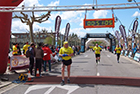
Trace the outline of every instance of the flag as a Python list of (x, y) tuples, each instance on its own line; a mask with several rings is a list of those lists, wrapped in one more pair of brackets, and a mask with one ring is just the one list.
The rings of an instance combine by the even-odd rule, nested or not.
[(65, 41), (68, 41), (69, 32), (70, 28), (70, 25), (71, 24), (67, 23), (65, 31)]
[(55, 41), (56, 43), (55, 44), (57, 48), (58, 38), (59, 33), (61, 22), (61, 17), (59, 16), (57, 16), (55, 22)]
[(119, 28), (120, 31), (122, 36), (125, 43), (125, 47), (127, 50), (127, 41), (125, 28), (123, 25), (120, 25)]

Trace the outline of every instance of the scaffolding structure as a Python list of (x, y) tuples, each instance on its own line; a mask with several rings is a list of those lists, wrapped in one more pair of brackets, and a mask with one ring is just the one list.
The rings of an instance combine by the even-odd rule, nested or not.
[[(0, 12), (34, 12), (32, 11), (36, 12), (40, 12), (51, 11), (83, 11), (87, 10), (85, 11), (98, 10), (109, 10), (124, 9), (129, 9), (140, 8), (140, 6), (137, 6), (136, 3), (121, 3), (119, 4), (102, 4), (96, 5), (98, 4), (88, 5), (78, 5), (62, 6), (37, 6), (27, 7), (23, 5), (20, 7), (15, 7), (11, 6), (13, 7), (4, 6), (0, 6)], [(140, 4), (140, 2), (137, 2), (137, 4)]]

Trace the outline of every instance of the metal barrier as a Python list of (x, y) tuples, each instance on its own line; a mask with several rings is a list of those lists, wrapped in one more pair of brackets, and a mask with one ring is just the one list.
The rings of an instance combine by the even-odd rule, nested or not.
[(132, 51), (130, 51), (128, 57), (131, 58), (132, 58)]
[(140, 53), (136, 52), (138, 53), (135, 53), (135, 55), (133, 59), (138, 62), (140, 61)]

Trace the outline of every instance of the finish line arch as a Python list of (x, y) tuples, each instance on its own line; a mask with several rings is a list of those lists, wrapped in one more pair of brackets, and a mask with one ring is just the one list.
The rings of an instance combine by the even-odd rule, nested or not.
[(81, 38), (81, 52), (85, 52), (85, 44), (88, 38), (108, 38), (110, 41), (110, 51), (113, 52), (115, 48), (116, 44), (116, 41), (115, 36), (114, 36), (110, 33), (87, 33), (84, 38)]

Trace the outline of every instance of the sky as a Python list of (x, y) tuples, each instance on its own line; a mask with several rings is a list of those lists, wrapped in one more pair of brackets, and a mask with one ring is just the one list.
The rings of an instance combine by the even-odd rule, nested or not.
[[(119, 25), (123, 24), (125, 27), (126, 32), (128, 35), (128, 29), (132, 29), (133, 24), (132, 24), (136, 17), (140, 18), (139, 17), (140, 15), (140, 11), (136, 8), (137, 9), (125, 9), (113, 10), (115, 15), (120, 21), (121, 22), (117, 21), (115, 24), (115, 28), (94, 28), (84, 29), (83, 26), (83, 20), (85, 16), (85, 11), (75, 11), (51, 12), (51, 16), (50, 17), (46, 22), (40, 23), (34, 23), (33, 30), (35, 32), (39, 31), (37, 30), (45, 29), (49, 31), (55, 31), (55, 19), (58, 15), (61, 17), (62, 23), (61, 21), (60, 31), (63, 35), (64, 34), (66, 25), (68, 23), (70, 23), (70, 34), (72, 33), (76, 33), (79, 37), (83, 37), (87, 34), (85, 33), (110, 33), (114, 34), (114, 31), (119, 30)], [(95, 5), (95, 0), (25, 0), (18, 6), (22, 6), (24, 4), (26, 7), (35, 5), (36, 6), (59, 6), (76, 5), (85, 5), (89, 4), (90, 5), (94, 3)], [(112, 18), (112, 11), (110, 10), (101, 10), (97, 11), (93, 10), (91, 11), (87, 11), (87, 19), (104, 18)], [(29, 31), (29, 27), (18, 19), (13, 19), (12, 22), (12, 33), (23, 33)], [(97, 0), (97, 4), (111, 4), (126, 3), (130, 3), (126, 0)], [(39, 16), (48, 12), (38, 12), (34, 14), (37, 16)], [(13, 15), (15, 14), (20, 15), (19, 13), (13, 13)], [(32, 13), (26, 13), (29, 15)], [(137, 0), (136, 0), (137, 2), (139, 1)], [(139, 22), (139, 19), (138, 20)], [(138, 28), (139, 30), (139, 27)]]

